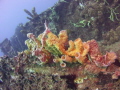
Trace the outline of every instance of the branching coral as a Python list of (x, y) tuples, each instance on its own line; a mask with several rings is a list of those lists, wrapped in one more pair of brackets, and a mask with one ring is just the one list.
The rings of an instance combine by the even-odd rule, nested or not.
[(32, 13), (25, 9), (23, 10), (31, 17), (28, 17), (26, 18), (32, 21), (38, 18), (39, 18), (39, 16), (36, 12), (35, 7), (34, 8), (33, 6)]

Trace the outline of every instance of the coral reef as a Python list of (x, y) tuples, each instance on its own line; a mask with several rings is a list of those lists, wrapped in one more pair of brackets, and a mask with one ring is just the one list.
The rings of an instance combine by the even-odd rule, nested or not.
[[(81, 42), (83, 41), (79, 38), (74, 41), (70, 40), (71, 41), (68, 41), (68, 37), (66, 31), (64, 30), (60, 31), (60, 32), (57, 36), (50, 31), (46, 25), (48, 25), (45, 23), (46, 30), (36, 38), (34, 37), (36, 36), (31, 33), (27, 34), (27, 35), (30, 39), (26, 41), (27, 47), (28, 45), (29, 51), (33, 54), (31, 55), (35, 56), (33, 55), (38, 56), (39, 59), (44, 62), (47, 60), (49, 60), (50, 60), (51, 56), (55, 57), (54, 62), (64, 62), (62, 61), (69, 62), (75, 62), (77, 61), (81, 63), (82, 64), (88, 61), (94, 62), (97, 66), (102, 67), (106, 67), (110, 65), (115, 62), (115, 60), (117, 57), (115, 53), (113, 52), (107, 52), (106, 55), (102, 55), (99, 49), (98, 43), (94, 40), (90, 40), (86, 42)], [(43, 59), (47, 59), (45, 60)], [(32, 42), (34, 43), (31, 43)]]
[[(92, 39), (98, 40), (100, 41), (104, 39), (105, 40), (104, 42), (106, 45), (111, 44), (112, 44), (118, 41), (118, 37), (115, 33), (114, 31), (116, 31), (115, 29), (120, 26), (119, 20), (120, 16), (120, 1), (118, 0), (95, 0), (59, 0), (59, 2), (54, 5), (54, 6), (39, 14), (37, 14), (35, 8), (32, 9), (32, 11), (24, 10), (30, 17), (27, 18), (31, 21), (28, 21), (27, 23), (19, 25), (19, 33), (15, 33), (11, 40), (12, 43), (18, 42), (19, 39), (19, 44), (17, 45), (12, 44), (15, 51), (16, 52), (20, 51), (20, 49), (26, 49), (25, 46), (23, 45), (23, 41), (27, 40), (26, 39), (25, 35), (28, 33), (32, 33), (37, 36), (40, 34), (38, 33), (42, 33), (44, 29), (43, 24), (45, 20), (48, 22), (49, 22), (48, 25), (53, 33), (57, 34), (61, 31), (59, 30), (63, 30), (67, 29), (67, 34), (68, 32), (69, 39), (73, 40), (79, 37), (84, 41), (86, 41)], [(112, 32), (116, 35), (112, 35), (108, 32)], [(24, 35), (22, 37), (21, 33), (21, 31)], [(22, 38), (22, 40), (20, 39), (19, 38), (20, 35)], [(21, 47), (22, 48), (17, 49), (16, 47)], [(113, 37), (111, 36), (115, 36), (115, 38)], [(14, 39), (17, 38), (18, 36), (18, 39)], [(24, 46), (24, 47), (22, 47), (20, 46)], [(109, 40), (109, 44), (108, 42)], [(108, 33), (110, 34), (107, 34)]]
[[(80, 88), (83, 87), (82, 84), (83, 83), (90, 79), (95, 77), (101, 73), (106, 73), (111, 75), (111, 79), (118, 79), (118, 78), (120, 75), (119, 67), (113, 66), (114, 69), (114, 67), (117, 68), (112, 71), (108, 70), (115, 62), (117, 58), (117, 55), (113, 52), (106, 52), (105, 56), (101, 53), (97, 42), (94, 40), (90, 40), (86, 42), (81, 42), (83, 41), (79, 38), (74, 41), (70, 40), (71, 41), (68, 41), (68, 37), (66, 31), (62, 30), (57, 36), (51, 32), (49, 28), (47, 26), (46, 21), (45, 24), (46, 30), (36, 38), (32, 33), (30, 33), (27, 35), (29, 38), (26, 43), (29, 48), (29, 50), (32, 54), (32, 56), (36, 56), (36, 58), (40, 60), (40, 65), (43, 65), (57, 63), (55, 64), (60, 63), (60, 66), (66, 68), (70, 66), (68, 66), (69, 64), (75, 68), (76, 67), (78, 67), (78, 71), (76, 73), (75, 70), (73, 75), (75, 75), (73, 82), (74, 81), (78, 87), (76, 88)], [(67, 72), (70, 73), (70, 71)], [(33, 43), (30, 42), (32, 41)], [(78, 66), (73, 66), (76, 65)], [(31, 43), (31, 47), (30, 45)]]
[[(36, 14), (35, 7), (31, 12), (25, 9), (24, 11), (31, 17), (27, 17), (30, 21), (25, 24), (20, 24), (16, 29), (15, 35), (10, 40), (4, 40), (7, 41), (0, 44), (0, 48), (6, 49), (5, 54), (9, 55), (7, 56), (0, 57), (0, 89), (5, 90), (17, 90), (15, 89), (24, 90), (119, 90), (120, 88), (120, 84), (119, 86), (120, 80), (120, 42), (119, 38), (120, 32), (120, 22), (119, 24), (120, 16), (120, 0), (59, 0), (54, 6), (45, 11), (40, 14)], [(24, 41), (27, 46), (28, 48), (24, 45)], [(44, 22), (45, 28), (43, 25)]]

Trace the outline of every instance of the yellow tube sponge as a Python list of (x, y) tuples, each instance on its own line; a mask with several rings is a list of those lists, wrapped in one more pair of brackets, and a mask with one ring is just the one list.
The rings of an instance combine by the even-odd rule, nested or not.
[(59, 40), (60, 42), (58, 43), (65, 44), (67, 41), (68, 43), (68, 36), (66, 30), (62, 30), (61, 32), (60, 30), (59, 36), (58, 34)]
[(83, 41), (79, 38), (77, 39), (73, 42), (71, 39), (69, 42), (69, 47), (67, 51), (66, 50), (67, 55), (72, 56), (74, 56), (77, 60), (78, 62), (82, 63), (86, 62), (87, 58), (87, 55), (89, 51), (89, 44), (85, 42), (81, 42)]
[(76, 58), (78, 62), (83, 63), (87, 62), (88, 58), (87, 60), (87, 55), (89, 51), (89, 43), (88, 45), (85, 41), (83, 44), (83, 50), (80, 51), (82, 52), (77, 52), (75, 56), (75, 58)]
[(47, 34), (47, 38), (46, 41), (47, 45), (49, 45), (50, 46), (55, 44), (59, 41), (57, 36), (51, 32)]
[(88, 54), (90, 47), (88, 43), (84, 42), (83, 45), (84, 51), (83, 49), (82, 56), (86, 56)]
[[(46, 41), (45, 39), (46, 43), (46, 46), (49, 47), (54, 47), (52, 48), (55, 49), (50, 51), (49, 49), (49, 51), (55, 56), (59, 56), (60, 54), (59, 55), (54, 55), (54, 53), (52, 53), (56, 51), (53, 50), (55, 50), (60, 52), (62, 54), (60, 55), (63, 55), (61, 58), (64, 60), (62, 61), (71, 62), (69, 63), (73, 62), (73, 58), (72, 60), (71, 56), (76, 58), (78, 62), (82, 63), (86, 62), (86, 55), (88, 54), (89, 48), (89, 44), (85, 42), (81, 42), (83, 41), (79, 38), (74, 41), (70, 40), (68, 43), (68, 36), (66, 31), (64, 30), (63, 30), (57, 35), (59, 36), (57, 36), (51, 32), (47, 34)], [(69, 47), (65, 47), (68, 45), (69, 42)]]
[(62, 60), (67, 62), (71, 63), (75, 60), (73, 58), (67, 55), (62, 55), (61, 58)]
[(65, 45), (68, 40), (67, 32), (64, 30), (62, 30), (62, 32), (61, 30), (58, 36), (58, 37), (54, 34), (51, 32), (47, 34), (46, 43), (48, 46), (53, 46), (58, 49), (61, 53), (65, 54), (66, 53), (65, 50)]
[(75, 57), (78, 62), (82, 64), (86, 62), (87, 62), (88, 58), (87, 60), (86, 56), (82, 56), (79, 52), (77, 53), (76, 53)]
[(67, 51), (66, 51), (68, 55), (73, 56), (75, 56), (77, 52), (82, 52), (84, 48), (83, 49), (83, 44), (81, 39), (79, 38), (75, 40), (74, 43), (71, 41), (69, 42), (69, 46), (70, 46)]
[(71, 40), (69, 40), (69, 47), (67, 51), (69, 52), (74, 50), (75, 49), (74, 45), (75, 46), (73, 41)]

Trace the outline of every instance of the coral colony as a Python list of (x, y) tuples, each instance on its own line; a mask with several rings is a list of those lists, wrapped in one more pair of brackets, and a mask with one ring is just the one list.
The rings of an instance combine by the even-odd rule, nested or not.
[(67, 67), (67, 64), (70, 64), (71, 66), (77, 64), (79, 64), (79, 69), (78, 69), (80, 73), (78, 73), (85, 76), (82, 79), (81, 78), (80, 75), (76, 75), (79, 76), (73, 81), (76, 83), (81, 83), (81, 79), (83, 81), (84, 80), (88, 78), (87, 74), (87, 72), (89, 76), (91, 74), (95, 75), (101, 72), (106, 73), (108, 73), (112, 75), (112, 79), (117, 79), (120, 74), (120, 67), (116, 68), (114, 72), (108, 71), (107, 70), (108, 67), (112, 66), (112, 65), (115, 61), (116, 58), (117, 60), (117, 55), (113, 52), (106, 52), (106, 54), (104, 55), (100, 52), (98, 44), (95, 39), (84, 42), (79, 38), (73, 41), (72, 40), (68, 40), (68, 36), (66, 30), (63, 30), (59, 32), (58, 36), (57, 36), (51, 32), (47, 25), (46, 21), (45, 24), (44, 23), (46, 29), (44, 32), (37, 37), (31, 33), (28, 33), (27, 35), (29, 39), (25, 41), (25, 43), (28, 47), (28, 50), (23, 51), (27, 54), (32, 54), (32, 55), (37, 57), (43, 65), (47, 63), (48, 64), (55, 63), (59, 63), (61, 67)]
[[(0, 90), (120, 90), (120, 37), (119, 39), (120, 31), (120, 0), (60, 0), (55, 5), (44, 12), (37, 14), (34, 7), (31, 12), (25, 9), (24, 11), (30, 16), (26, 18), (30, 20), (25, 24), (19, 24), (16, 29), (15, 33), (11, 39), (11, 40), (6, 39), (0, 44), (0, 48), (6, 56), (0, 57)], [(67, 28), (66, 30), (62, 30), (61, 29)], [(50, 22), (48, 25), (46, 21)], [(43, 27), (43, 21), (45, 22)], [(26, 45), (24, 45), (24, 40), (25, 42)], [(45, 25), (45, 32), (44, 28)], [(60, 30), (57, 29), (58, 27)]]

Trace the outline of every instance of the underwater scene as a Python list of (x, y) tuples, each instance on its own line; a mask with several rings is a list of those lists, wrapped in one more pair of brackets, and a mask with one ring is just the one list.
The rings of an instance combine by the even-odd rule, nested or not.
[(0, 90), (120, 90), (120, 0), (59, 0), (56, 4), (48, 9), (41, 13), (37, 13), (35, 7), (30, 11), (26, 9), (23, 11), (28, 15), (27, 19), (30, 20), (24, 24), (20, 23), (17, 27), (15, 31), (15, 35), (12, 36), (10, 40), (7, 38), (0, 43), (0, 48), (4, 55), (0, 57)]

